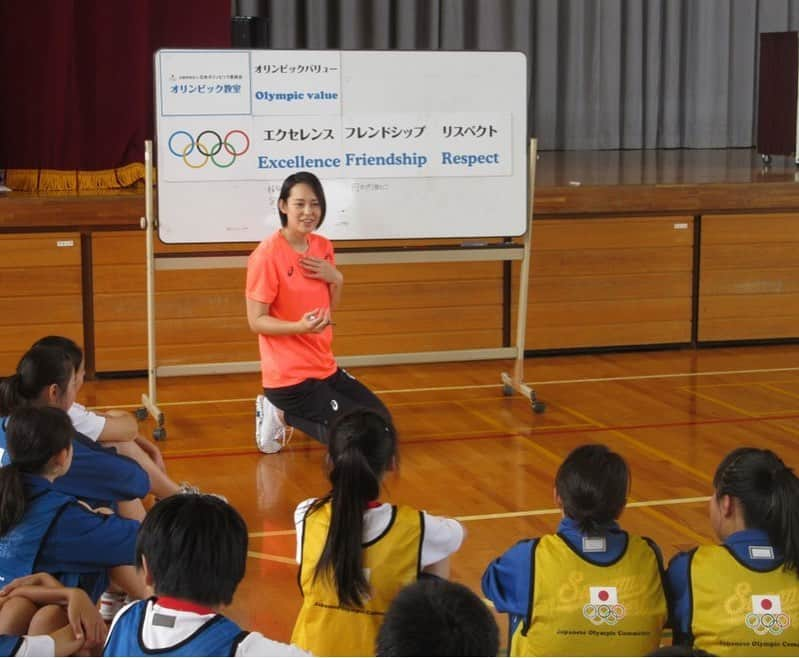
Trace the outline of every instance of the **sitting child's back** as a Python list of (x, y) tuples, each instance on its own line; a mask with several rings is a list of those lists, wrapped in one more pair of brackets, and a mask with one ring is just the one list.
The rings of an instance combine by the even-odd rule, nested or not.
[(621, 457), (601, 445), (587, 445), (575, 449), (559, 468), (555, 482), (556, 502), (564, 513), (556, 534), (519, 542), (490, 564), (483, 575), (483, 591), (499, 612), (509, 612), (512, 630), (510, 655), (642, 655), (657, 648), (666, 618), (666, 601), (662, 579), (662, 562), (659, 549), (650, 540), (626, 533), (615, 523), (625, 507), (629, 479), (627, 465)]
[(150, 655), (229, 656), (302, 656), (306, 654), (295, 647), (270, 640), (259, 633), (245, 631), (217, 611), (220, 606), (230, 604), (236, 589), (244, 575), (247, 555), (248, 533), (244, 519), (227, 503), (214, 495), (178, 494), (156, 503), (141, 526), (136, 548), (136, 561), (156, 595), (150, 599), (136, 602), (121, 610), (113, 622), (103, 654), (114, 656)]

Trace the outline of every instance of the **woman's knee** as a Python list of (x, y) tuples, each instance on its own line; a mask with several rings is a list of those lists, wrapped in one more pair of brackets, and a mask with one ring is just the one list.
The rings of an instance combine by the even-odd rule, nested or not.
[(32, 619), (39, 607), (24, 597), (12, 597), (4, 604), (0, 610), (0, 634), (7, 635), (22, 635), (27, 633)]
[(30, 623), (29, 630), (29, 634), (34, 635), (39, 635), (48, 634), (62, 627), (68, 623), (68, 618), (66, 609), (62, 606), (53, 604), (44, 606), (35, 613)]

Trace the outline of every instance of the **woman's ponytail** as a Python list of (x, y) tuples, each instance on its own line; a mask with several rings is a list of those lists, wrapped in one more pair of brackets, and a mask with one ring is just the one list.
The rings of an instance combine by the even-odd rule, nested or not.
[(769, 521), (771, 529), (768, 535), (781, 538), (779, 545), (783, 552), (785, 568), (792, 570), (799, 575), (799, 479), (791, 469), (782, 464), (776, 470), (773, 476), (772, 508), (773, 512)]
[(340, 603), (344, 606), (361, 607), (370, 590), (363, 569), (363, 552), (362, 547), (365, 511), (368, 503), (377, 499), (383, 474), (396, 455), (396, 435), (393, 427), (382, 415), (370, 410), (357, 410), (340, 418), (329, 430), (329, 448), (331, 492), (325, 497), (315, 502), (309, 513), (314, 512), (329, 502), (331, 506), (331, 518), (328, 534), (313, 577), (332, 577)]
[(7, 421), (6, 436), (7, 440), (6, 447), (11, 460), (10, 464), (0, 469), (0, 535), (4, 535), (23, 518), (26, 507), (26, 500), (23, 479), (24, 474), (40, 475), (45, 473), (50, 460), (57, 454), (70, 446), (74, 430), (66, 411), (53, 407), (23, 407), (13, 413)]
[(0, 415), (7, 416), (23, 407), (36, 404), (45, 389), (55, 383), (62, 392), (66, 391), (75, 372), (70, 356), (64, 349), (52, 346), (38, 345), (28, 350), (19, 362), (15, 374), (0, 381)]
[(20, 386), (20, 376), (16, 373), (10, 376), (0, 379), (0, 416), (8, 416), (15, 409), (23, 405), (25, 401), (19, 390)]
[(727, 495), (736, 499), (740, 502), (746, 527), (766, 531), (772, 544), (784, 555), (784, 567), (799, 575), (799, 479), (776, 454), (769, 450), (750, 448), (739, 448), (728, 454), (718, 467), (713, 481), (717, 497)]
[(558, 469), (555, 480), (555, 489), (560, 498), (564, 514), (576, 522), (582, 534), (587, 535), (599, 534), (620, 516), (625, 506), (630, 484), (629, 468), (623, 458), (603, 444), (587, 444), (576, 448), (570, 453)]
[(22, 474), (17, 464), (12, 463), (0, 468), (0, 536), (4, 535), (21, 520), (26, 508), (26, 502), (23, 483)]

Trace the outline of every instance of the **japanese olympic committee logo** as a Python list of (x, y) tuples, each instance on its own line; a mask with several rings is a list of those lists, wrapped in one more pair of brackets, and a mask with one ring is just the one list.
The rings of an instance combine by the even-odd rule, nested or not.
[(245, 132), (238, 129), (230, 130), (223, 138), (216, 131), (208, 129), (199, 133), (195, 139), (188, 131), (178, 130), (172, 133), (168, 141), (169, 152), (174, 156), (182, 159), (185, 165), (193, 169), (203, 168), (210, 161), (218, 168), (227, 168), (233, 165), (237, 158), (247, 152), (250, 146), (250, 140)]
[(589, 587), (590, 601), (583, 608), (583, 616), (595, 625), (607, 624), (612, 626), (617, 624), (625, 615), (625, 607), (618, 602), (617, 587)]
[(780, 596), (776, 595), (752, 595), (752, 612), (745, 615), (745, 623), (756, 635), (781, 635), (785, 629), (789, 628), (791, 624), (791, 617), (786, 613), (782, 612)]

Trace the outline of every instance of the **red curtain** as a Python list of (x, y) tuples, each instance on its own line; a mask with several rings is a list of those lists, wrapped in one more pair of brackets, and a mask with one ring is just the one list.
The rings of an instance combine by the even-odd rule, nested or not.
[(0, 169), (108, 170), (143, 161), (143, 141), (154, 136), (153, 54), (160, 48), (230, 48), (230, 1), (219, 0), (1, 0), (0, 13)]

